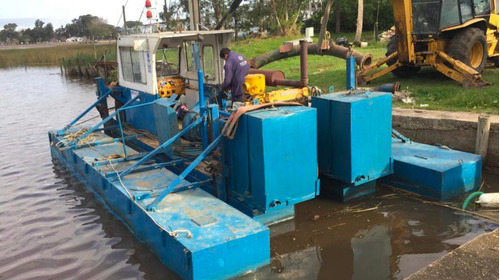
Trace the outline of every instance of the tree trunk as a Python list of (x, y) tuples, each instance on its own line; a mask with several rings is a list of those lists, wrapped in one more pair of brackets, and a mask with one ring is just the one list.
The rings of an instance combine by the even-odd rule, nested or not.
[(329, 18), (330, 12), (331, 7), (334, 1), (335, 0), (328, 0), (325, 7), (324, 13), (322, 18), (322, 22), (318, 39), (318, 50), (321, 54), (322, 47), (321, 49), (322, 44), (326, 31)]
[(272, 7), (273, 13), (276, 23), (278, 27), (278, 30), (282, 30), (281, 25), (277, 11), (276, 4), (274, 0), (271, 0), (270, 2)]
[(335, 33), (340, 33), (341, 15), (341, 2), (340, 0), (336, 2), (335, 9), (336, 22), (335, 27)]
[(363, 25), (363, 0), (358, 0), (358, 11), (357, 20), (356, 33), (354, 43), (356, 44), (360, 44), (361, 40), (362, 31)]
[[(222, 19), (222, 7), (223, 3), (222, 1), (214, 0), (216, 1), (212, 1), (212, 3), (214, 11), (214, 16), (216, 20), (216, 23), (219, 23)], [(223, 27), (220, 29), (224, 29), (224, 25)]]

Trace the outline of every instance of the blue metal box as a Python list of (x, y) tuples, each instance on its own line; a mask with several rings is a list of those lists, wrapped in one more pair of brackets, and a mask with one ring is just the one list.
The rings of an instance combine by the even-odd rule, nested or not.
[(255, 209), (264, 214), (269, 210), (281, 209), (312, 198), (319, 192), (317, 176), (317, 170), (316, 109), (302, 106), (287, 106), (269, 109), (264, 109), (247, 113), (240, 118), (234, 140), (227, 140), (226, 146), (227, 158), (230, 168), (228, 187), (230, 197), (234, 198), (236, 203), (240, 202), (248, 207), (246, 211), (242, 207), (234, 206), (252, 216)]
[(312, 107), (317, 108), (318, 112), (318, 160), (320, 173), (342, 182), (356, 186), (392, 173), (391, 145), (392, 113), (392, 98), (390, 93), (363, 91), (358, 90), (353, 91), (324, 95), (312, 98)]
[[(178, 122), (175, 110), (170, 107), (173, 103), (168, 99), (162, 98), (153, 103), (153, 113), (156, 130), (158, 137), (160, 145), (167, 141), (172, 137), (179, 132)], [(163, 152), (172, 157), (172, 146), (168, 146)], [(181, 141), (176, 141), (177, 144)]]
[(394, 174), (381, 179), (383, 183), (417, 193), (427, 197), (439, 200), (447, 200), (479, 188), (481, 183), (481, 167), (482, 163), (481, 156), (464, 152), (428, 145), (413, 142), (407, 143), (395, 139), (392, 145), (392, 150), (394, 161)]

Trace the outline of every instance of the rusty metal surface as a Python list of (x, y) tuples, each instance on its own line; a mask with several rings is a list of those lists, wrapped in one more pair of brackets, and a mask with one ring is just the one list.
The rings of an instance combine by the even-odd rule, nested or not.
[[(282, 52), (278, 49), (268, 52), (256, 57), (252, 58), (249, 62), (251, 67), (257, 69), (262, 67), (268, 64), (281, 59), (288, 58), (300, 55), (300, 47), (301, 46), (297, 45), (292, 47), (290, 51), (286, 52)], [(313, 43), (307, 43), (307, 53), (310, 55), (318, 55), (318, 54), (338, 57), (344, 59), (346, 59), (349, 49), (345, 47), (336, 45), (330, 39), (328, 49), (324, 50), (320, 50), (317, 44)], [(372, 62), (372, 54), (363, 54), (359, 52), (354, 50), (353, 55), (355, 56), (356, 64), (363, 69), (370, 66)]]
[(262, 74), (265, 76), (265, 80), (266, 86), (277, 86), (276, 81), (277, 80), (282, 80), (286, 79), (284, 73), (280, 70), (272, 70), (254, 69), (250, 69), (248, 73), (249, 74)]

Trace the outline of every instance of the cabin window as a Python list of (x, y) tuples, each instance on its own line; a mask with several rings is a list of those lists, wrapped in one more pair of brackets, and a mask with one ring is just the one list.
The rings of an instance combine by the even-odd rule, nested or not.
[(442, 5), (442, 10), (440, 26), (443, 28), (454, 25), (460, 24), (459, 13), (457, 2), (456, 0), (443, 0)]
[(185, 42), (186, 57), (187, 67), (187, 71), (197, 72), (196, 71), (196, 67), (194, 59), (194, 54), (193, 56), (194, 51), (193, 46), (194, 41), (192, 42)]
[(413, 0), (412, 4), (414, 34), (435, 34), (438, 32), (439, 26), (440, 0)]
[(157, 76), (166, 76), (175, 75), (179, 74), (179, 69), (180, 47), (173, 47), (171, 48), (167, 48), (159, 49), (156, 54), (156, 70)]
[(121, 47), (120, 50), (121, 65), (123, 76), (126, 81), (141, 83), (146, 84), (146, 77), (144, 69), (144, 64), (142, 61), (142, 55), (141, 57), (142, 52), (133, 51), (133, 47)]
[(209, 45), (205, 46), (203, 46), (203, 62), (204, 74), (207, 80), (214, 80), (215, 78), (215, 61), (214, 50), (213, 46)]
[(462, 23), (463, 23), (471, 19), (472, 19), (473, 16), (472, 12), (471, 1), (469, 0), (459, 0), (460, 4), (461, 13), (462, 19)]
[[(486, 0), (475, 0), (473, 1), (474, 5), (474, 9), (475, 15), (485, 15), (490, 13), (490, 11), (489, 2)], [(497, 2), (498, 4), (498, 1)]]

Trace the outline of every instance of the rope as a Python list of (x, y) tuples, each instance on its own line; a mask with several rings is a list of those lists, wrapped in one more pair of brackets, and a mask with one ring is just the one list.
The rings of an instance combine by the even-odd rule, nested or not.
[(281, 106), (303, 106), (302, 104), (295, 102), (276, 102), (272, 103), (269, 103), (254, 105), (240, 107), (229, 116), (226, 123), (222, 129), (221, 134), (227, 137), (232, 140), (234, 138), (238, 125), (239, 118), (244, 114), (248, 112), (268, 107)]
[[(87, 132), (89, 130), (86, 128), (81, 128), (81, 129), (75, 132), (68, 134), (66, 134), (57, 144), (56, 142), (56, 147), (61, 147), (67, 145), (72, 142), (76, 140)], [(75, 144), (81, 143), (82, 144), (86, 144), (92, 142), (94, 142), (96, 138), (93, 132), (86, 137), (80, 140), (76, 143)]]

